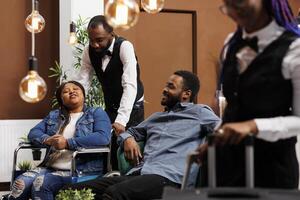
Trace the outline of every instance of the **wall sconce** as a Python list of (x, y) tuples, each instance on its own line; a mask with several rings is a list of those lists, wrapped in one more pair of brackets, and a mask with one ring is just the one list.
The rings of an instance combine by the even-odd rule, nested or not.
[(70, 24), (70, 33), (69, 37), (68, 42), (70, 45), (74, 45), (77, 44), (76, 30), (76, 26), (74, 22), (72, 21)]
[(25, 25), (26, 29), (30, 32), (34, 31), (34, 33), (40, 33), (45, 27), (45, 21), (43, 17), (39, 14), (38, 7), (39, 3), (38, 0), (34, 0), (36, 1), (33, 1), (32, 10), (31, 14), (27, 17), (25, 21)]
[[(44, 26), (41, 28), (40, 24), (35, 22), (35, 18), (31, 18), (32, 26), (26, 26), (26, 27), (28, 31), (28, 27), (30, 27), (29, 31), (31, 32), (31, 37), (32, 45), (31, 43), (32, 50), (31, 55), (29, 58), (29, 69), (28, 73), (21, 81), (19, 87), (19, 94), (21, 98), (25, 101), (29, 103), (36, 103), (40, 101), (46, 96), (47, 88), (45, 81), (40, 77), (37, 71), (38, 65), (38, 60), (35, 56), (35, 33), (41, 32), (43, 30)], [(31, 16), (35, 17), (32, 15), (37, 7), (37, 0), (32, 0), (32, 12)], [(26, 19), (25, 24), (27, 20), (28, 19)]]
[(141, 0), (141, 5), (145, 11), (151, 14), (155, 14), (159, 12), (163, 9), (164, 3), (165, 0)]
[(109, 24), (113, 27), (115, 28), (119, 28), (125, 30), (135, 25), (138, 19), (139, 14), (140, 10), (138, 5), (135, 0), (109, 0), (105, 6), (105, 15)]

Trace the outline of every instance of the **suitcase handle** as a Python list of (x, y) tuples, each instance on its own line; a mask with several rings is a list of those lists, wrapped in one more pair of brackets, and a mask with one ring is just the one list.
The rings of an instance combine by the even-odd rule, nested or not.
[[(246, 179), (246, 187), (249, 188), (254, 188), (254, 137), (251, 133), (250, 135), (246, 137), (244, 141), (245, 147), (245, 159), (246, 175), (245, 173)], [(215, 135), (213, 134), (209, 136), (208, 137), (208, 186), (211, 188), (216, 188), (217, 184), (216, 183), (216, 149), (214, 143), (214, 139)]]

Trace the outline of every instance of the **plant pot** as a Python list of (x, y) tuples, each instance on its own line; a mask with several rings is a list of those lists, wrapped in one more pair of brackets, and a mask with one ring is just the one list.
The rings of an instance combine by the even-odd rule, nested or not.
[(36, 161), (41, 160), (41, 156), (42, 152), (41, 149), (33, 149), (32, 152), (33, 160)]

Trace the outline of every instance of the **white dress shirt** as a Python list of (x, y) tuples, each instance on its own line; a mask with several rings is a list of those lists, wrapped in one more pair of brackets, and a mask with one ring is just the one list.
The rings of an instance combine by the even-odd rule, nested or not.
[[(300, 39), (298, 38), (291, 44), (287, 53), (283, 60), (282, 65), (282, 74), (285, 79), (291, 79), (293, 87), (293, 99), (292, 116), (282, 116), (271, 118), (265, 118), (255, 119), (258, 129), (258, 133), (257, 137), (264, 140), (269, 141), (276, 141), (280, 139), (288, 138), (300, 134)], [(280, 26), (273, 20), (269, 25), (258, 31), (249, 34), (244, 31), (242, 36), (244, 39), (247, 38), (258, 37), (258, 54), (261, 53), (268, 45), (279, 37), (286, 30)], [(251, 48), (245, 47), (240, 50), (236, 55), (239, 65), (239, 72), (243, 73), (248, 66), (257, 55)], [(229, 37), (233, 36), (231, 34)]]
[[(128, 123), (129, 119), (135, 100), (137, 92), (137, 72), (136, 68), (137, 62), (135, 55), (133, 44), (128, 41), (123, 41), (120, 47), (120, 58), (123, 65), (123, 73), (121, 83), (123, 88), (123, 92), (120, 103), (120, 106), (118, 110), (118, 114), (115, 120), (115, 122), (119, 123), (124, 126)], [(87, 92), (89, 89), (94, 71), (93, 67), (90, 60), (89, 53), (89, 46), (87, 45), (84, 50), (83, 53), (81, 67), (74, 80), (78, 80), (84, 87)], [(108, 64), (112, 56), (105, 55), (102, 60), (102, 70), (105, 71)], [(112, 54), (115, 41), (115, 37), (108, 49)]]

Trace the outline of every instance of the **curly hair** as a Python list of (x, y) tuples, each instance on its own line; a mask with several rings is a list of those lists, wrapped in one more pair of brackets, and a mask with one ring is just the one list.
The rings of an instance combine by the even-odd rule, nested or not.
[(179, 70), (179, 71), (174, 72), (174, 74), (182, 77), (183, 79), (183, 88), (186, 90), (191, 90), (192, 94), (191, 95), (190, 102), (194, 101), (199, 91), (200, 87), (200, 82), (197, 76), (198, 75), (193, 74), (192, 72), (183, 70)]

